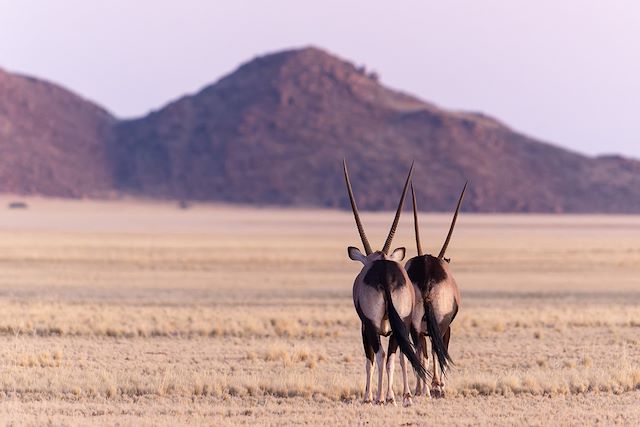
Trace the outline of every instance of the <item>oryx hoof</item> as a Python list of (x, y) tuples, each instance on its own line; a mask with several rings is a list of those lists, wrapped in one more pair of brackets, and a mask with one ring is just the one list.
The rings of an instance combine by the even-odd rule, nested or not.
[(364, 404), (362, 405), (366, 405), (371, 406), (372, 404), (372, 400), (370, 399), (364, 399), (362, 403)]
[(432, 392), (432, 396), (435, 398), (443, 398), (445, 397), (445, 393), (443, 389), (439, 387), (434, 387)]
[(408, 393), (403, 396), (403, 406), (406, 407), (412, 406), (412, 402), (411, 395), (412, 394)]
[(397, 406), (397, 404), (395, 398), (396, 397), (390, 397), (386, 399), (386, 404), (392, 405), (393, 406)]
[(374, 404), (380, 406), (384, 406), (384, 400), (378, 399), (376, 400), (375, 400)]

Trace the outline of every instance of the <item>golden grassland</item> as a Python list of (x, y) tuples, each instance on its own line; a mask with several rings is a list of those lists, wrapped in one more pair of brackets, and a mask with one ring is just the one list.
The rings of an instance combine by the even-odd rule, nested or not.
[[(28, 210), (1, 210), (0, 223), (0, 424), (240, 425), (332, 424), (566, 424), (605, 423), (640, 424), (640, 216), (611, 216), (462, 215), (449, 253), (464, 302), (454, 323), (450, 350), (456, 365), (448, 378), (446, 399), (415, 398), (413, 407), (371, 407), (360, 404), (364, 380), (364, 365), (359, 322), (351, 301), (351, 284), (360, 267), (346, 257), (346, 246), (360, 243), (349, 213), (329, 211), (236, 208), (227, 206), (198, 206), (183, 211), (172, 205), (128, 201), (100, 202), (29, 199)], [(425, 245), (437, 252), (447, 230), (449, 215), (424, 215), (422, 220)], [(383, 242), (392, 215), (387, 212), (362, 216), (372, 242)], [(415, 255), (410, 215), (404, 215), (395, 243)], [(397, 370), (395, 390), (401, 392), (401, 374)]]

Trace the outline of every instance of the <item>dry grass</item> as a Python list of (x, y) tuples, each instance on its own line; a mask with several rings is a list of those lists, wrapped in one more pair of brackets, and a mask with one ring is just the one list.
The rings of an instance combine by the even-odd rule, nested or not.
[[(359, 325), (351, 300), (351, 283), (359, 266), (347, 260), (344, 248), (357, 239), (348, 213), (265, 210), (202, 207), (184, 211), (167, 206), (121, 203), (56, 202), (32, 200), (28, 211), (3, 213), (0, 231), (0, 420), (25, 424), (103, 424), (148, 425), (193, 423), (222, 425), (273, 424), (281, 422), (346, 424), (365, 423), (544, 424), (551, 412), (557, 424), (639, 423), (640, 416), (636, 403), (640, 392), (640, 217), (611, 217), (463, 216), (451, 247), (452, 266), (463, 291), (463, 305), (453, 327), (451, 353), (456, 363), (447, 380), (448, 397), (444, 400), (417, 399), (413, 408), (372, 408), (360, 406), (364, 374)], [(427, 216), (424, 222), (425, 241), (439, 243), (447, 226), (448, 216)], [(389, 214), (366, 214), (364, 219), (372, 240), (383, 238)], [(403, 221), (397, 242), (412, 249), (410, 221)], [(395, 391), (400, 392), (399, 369)]]

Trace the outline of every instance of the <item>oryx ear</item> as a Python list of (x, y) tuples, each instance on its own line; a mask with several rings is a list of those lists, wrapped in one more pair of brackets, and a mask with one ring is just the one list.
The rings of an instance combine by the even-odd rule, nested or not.
[(365, 264), (366, 258), (366, 256), (362, 254), (360, 250), (358, 248), (350, 246), (349, 248), (348, 246), (348, 254), (350, 259), (355, 261), (359, 261)]
[(400, 248), (395, 249), (392, 253), (390, 257), (393, 261), (399, 262), (403, 260), (405, 256), (406, 251), (404, 247), (400, 247)]

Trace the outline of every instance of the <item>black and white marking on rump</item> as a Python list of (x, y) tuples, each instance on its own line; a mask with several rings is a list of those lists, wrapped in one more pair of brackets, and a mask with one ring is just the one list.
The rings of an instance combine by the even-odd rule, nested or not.
[(430, 255), (421, 255), (423, 256), (418, 256), (413, 259), (407, 271), (410, 280), (418, 286), (424, 296), (428, 294), (433, 286), (434, 285), (447, 279), (447, 274), (439, 259)]
[(378, 260), (373, 262), (371, 267), (367, 272), (364, 278), (364, 283), (380, 291), (384, 291), (386, 287), (390, 292), (405, 285), (405, 279), (402, 269), (397, 262), (389, 260)]

